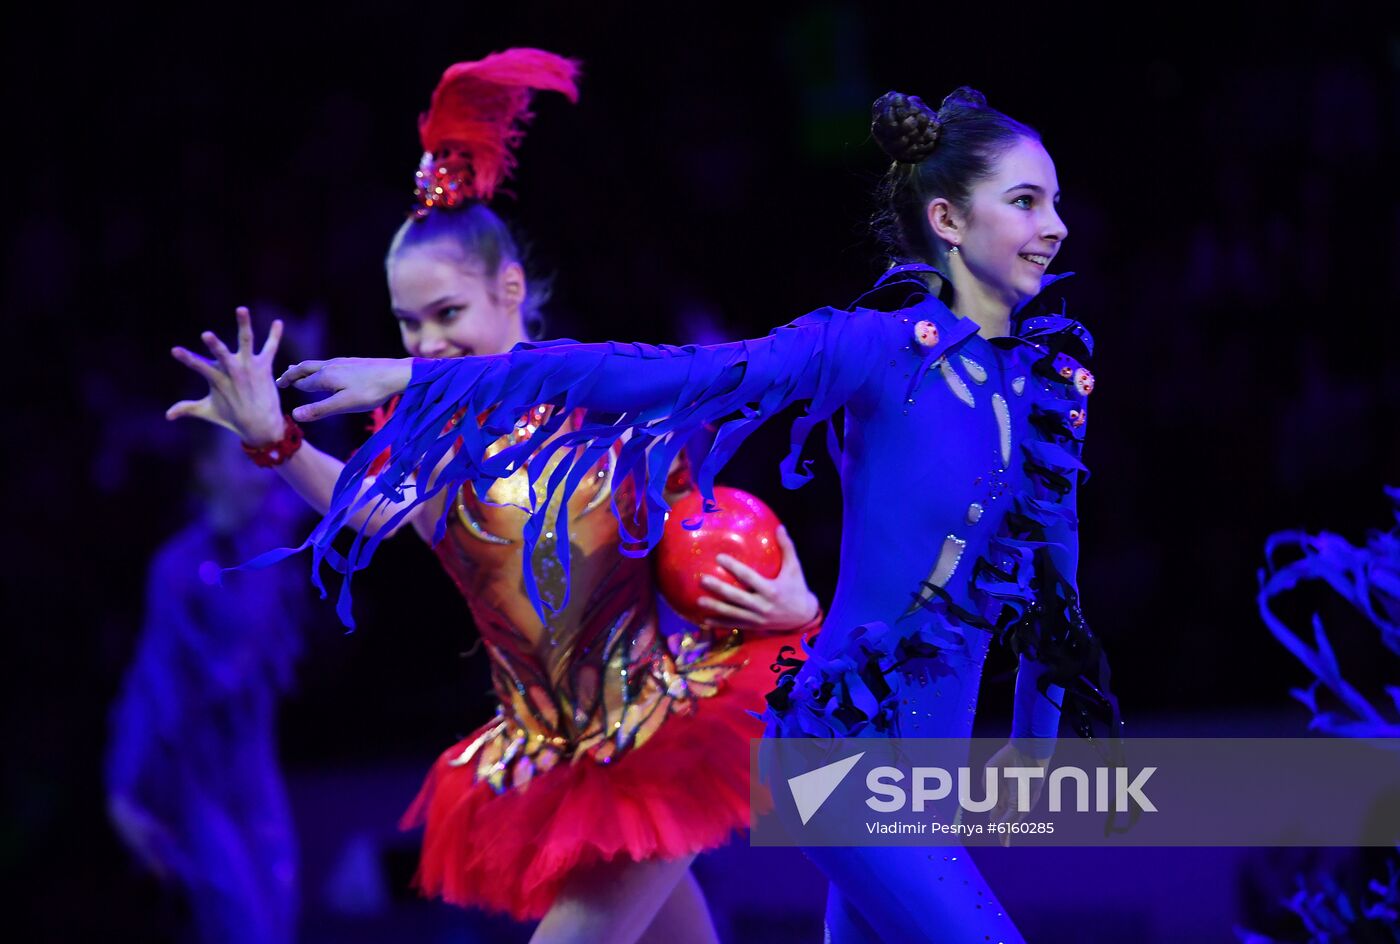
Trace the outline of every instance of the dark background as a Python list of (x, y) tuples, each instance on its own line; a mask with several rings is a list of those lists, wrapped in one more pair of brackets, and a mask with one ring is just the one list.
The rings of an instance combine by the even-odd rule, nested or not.
[[(939, 18), (931, 6), (896, 13), (853, 2), (728, 14), (692, 7), (414, 5), (390, 14), (371, 4), (330, 10), (201, 8), (163, 16), (51, 12), (3, 31), (10, 185), (5, 188), (4, 325), (10, 382), (7, 582), (5, 796), (0, 861), (50, 929), (143, 932), (155, 893), (130, 867), (100, 814), (105, 712), (136, 642), (148, 556), (186, 517), (188, 431), (160, 419), (166, 405), (202, 390), (166, 353), (211, 326), (228, 335), (235, 304), (322, 323), (318, 353), (395, 354), (400, 350), (384, 287), (381, 255), (410, 202), (418, 149), (414, 120), (446, 65), (513, 45), (537, 45), (584, 60), (580, 105), (543, 95), (509, 195), (494, 204), (532, 242), (534, 271), (555, 276), (550, 335), (674, 342), (755, 336), (812, 308), (852, 300), (882, 267), (864, 226), (881, 160), (867, 133), (869, 102), (891, 87), (938, 99), (960, 83), (980, 88), (995, 106), (1039, 128), (1060, 172), (1072, 310), (1098, 337), (1080, 580), (1090, 619), (1108, 642), (1126, 715), (1204, 717), (1223, 734), (1240, 711), (1288, 709), (1287, 690), (1308, 680), (1257, 620), (1253, 596), (1264, 537), (1281, 528), (1331, 529), (1355, 538), (1390, 520), (1381, 485), (1400, 484), (1400, 185), (1400, 33), (1382, 5), (1289, 15), (1272, 5), (1225, 22), (1217, 13), (1136, 9), (1130, 19), (1067, 19), (1046, 9)], [(460, 658), (474, 639), (468, 616), (425, 547), (400, 539), (357, 584), (358, 633), (318, 627), (284, 715), (283, 754), (291, 772), (399, 758), (422, 764), (490, 710), (482, 659)], [(774, 423), (724, 477), (765, 496), (794, 530), (812, 588), (829, 601), (837, 547), (838, 493), (828, 464), (805, 490), (785, 494), (775, 475), (785, 431)], [(355, 418), (311, 431), (328, 448), (347, 451), (361, 438)], [(987, 687), (980, 725), (1003, 725), (1009, 685)], [(1369, 656), (1355, 667), (1361, 682), (1396, 678), (1394, 665)]]

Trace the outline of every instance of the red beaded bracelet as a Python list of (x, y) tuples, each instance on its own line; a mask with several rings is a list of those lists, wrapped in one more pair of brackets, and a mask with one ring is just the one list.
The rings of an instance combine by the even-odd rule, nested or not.
[(259, 467), (268, 468), (282, 464), (298, 451), (304, 440), (303, 432), (290, 415), (286, 415), (282, 437), (277, 441), (260, 446), (252, 446), (244, 442), (242, 448), (252, 461)]

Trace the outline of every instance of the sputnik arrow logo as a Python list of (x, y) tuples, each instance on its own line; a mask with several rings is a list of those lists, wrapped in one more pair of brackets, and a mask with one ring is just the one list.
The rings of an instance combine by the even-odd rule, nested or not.
[(807, 824), (856, 764), (864, 756), (862, 752), (787, 780), (803, 826)]

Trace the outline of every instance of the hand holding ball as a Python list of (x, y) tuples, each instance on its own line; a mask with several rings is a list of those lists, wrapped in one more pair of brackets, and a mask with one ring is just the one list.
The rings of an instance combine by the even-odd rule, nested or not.
[(718, 510), (708, 513), (703, 512), (703, 500), (698, 490), (693, 490), (673, 504), (657, 552), (658, 585), (667, 602), (686, 620), (697, 624), (717, 618), (715, 613), (699, 605), (699, 598), (712, 595), (700, 582), (702, 576), (708, 575), (736, 587), (742, 586), (727, 570), (716, 562), (716, 554), (727, 554), (769, 579), (776, 577), (782, 568), (783, 553), (777, 537), (779, 520), (769, 507), (755, 496), (733, 487), (715, 486), (714, 497)]

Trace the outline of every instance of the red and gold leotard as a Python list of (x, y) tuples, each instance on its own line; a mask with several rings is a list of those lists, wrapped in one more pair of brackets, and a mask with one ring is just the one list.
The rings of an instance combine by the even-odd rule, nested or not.
[[(569, 582), (568, 603), (542, 619), (527, 596), (522, 577), (522, 536), (531, 503), (527, 468), (493, 482), (483, 501), (469, 483), (453, 497), (445, 537), (433, 548), (468, 603), (491, 661), (492, 678), (500, 703), (496, 717), (442, 755), (405, 821), (426, 826), (418, 884), (430, 894), (531, 919), (542, 915), (571, 871), (598, 860), (672, 858), (717, 846), (748, 823), (748, 739), (761, 736), (761, 724), (746, 712), (764, 708), (763, 694), (772, 687), (771, 657), (796, 636), (764, 634), (748, 640), (736, 629), (687, 628), (667, 637), (658, 618), (651, 559), (619, 554), (622, 536), (610, 502), (627, 518), (637, 506), (630, 480), (613, 494), (613, 452), (608, 453), (568, 498)], [(557, 497), (531, 560), (541, 599), (555, 608), (564, 602), (565, 588), (554, 537), (562, 502)], [(553, 408), (542, 405), (523, 418), (515, 436), (502, 437), (488, 450), (493, 455), (547, 421)], [(691, 487), (684, 459), (674, 465), (667, 486), (673, 497)], [(536, 477), (536, 500), (543, 501), (551, 466)]]
[[(571, 585), (567, 605), (542, 620), (526, 595), (521, 578), (522, 531), (531, 502), (526, 468), (493, 483), (483, 502), (468, 485), (458, 492), (451, 510), (446, 538), (435, 546), (436, 553), (466, 599), (491, 660), (493, 683), (500, 701), (498, 717), (452, 761), (458, 765), (473, 764), (477, 778), (500, 790), (523, 785), (536, 773), (577, 758), (609, 763), (622, 751), (644, 744), (671, 714), (694, 711), (696, 699), (715, 695), (720, 683), (740, 665), (738, 631), (694, 628), (669, 640), (659, 631), (650, 559), (622, 556), (618, 524), (608, 507), (612, 492), (610, 451), (570, 497), (567, 510)], [(534, 548), (533, 565), (542, 599), (553, 608), (565, 599), (564, 577), (557, 562), (554, 525), (560, 512), (558, 500), (547, 513), (543, 540)], [(548, 475), (564, 455), (557, 452), (536, 481), (536, 500), (543, 501)], [(679, 462), (668, 484), (678, 492), (689, 489), (688, 469)], [(635, 503), (630, 483), (615, 497), (624, 516), (633, 514)], [(530, 423), (545, 423), (552, 408), (541, 405), (520, 430), (533, 433)], [(500, 440), (492, 454), (509, 443)]]

